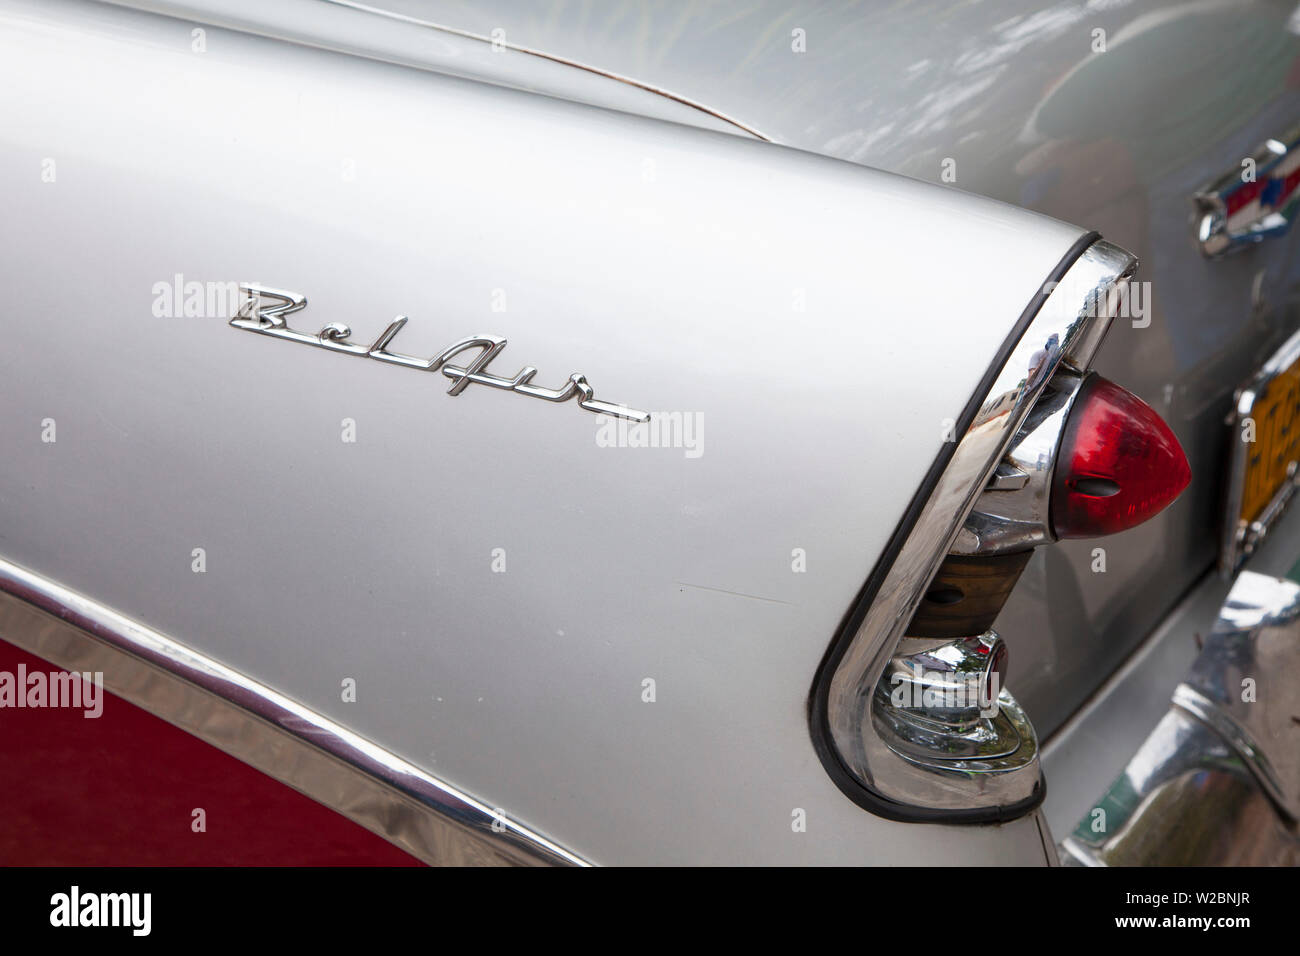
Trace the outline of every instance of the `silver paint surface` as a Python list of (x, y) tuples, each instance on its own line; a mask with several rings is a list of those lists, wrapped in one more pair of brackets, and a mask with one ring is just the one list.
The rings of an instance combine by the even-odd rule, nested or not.
[[(1300, 237), (1294, 232), (1226, 260), (1207, 261), (1195, 241), (1195, 193), (1300, 120), (1300, 22), (1294, 4), (1269, 0), (1159, 0), (1031, 4), (1022, 0), (807, 3), (761, 0), (743, 5), (645, 2), (520, 4), (509, 0), (375, 0), (375, 5), (485, 33), (500, 27), (510, 39), (675, 89), (758, 128), (778, 142), (940, 184), (944, 159), (955, 162), (956, 181), (944, 188), (972, 191), (1096, 230), (1140, 258), (1139, 280), (1152, 283), (1150, 325), (1113, 331), (1095, 368), (1146, 400), (1169, 422), (1187, 453), (1194, 480), (1178, 502), (1151, 522), (1103, 542), (1069, 541), (1036, 554), (996, 625), (1012, 649), (1010, 683), (1042, 735), (1051, 734), (1160, 622), (1215, 558), (1221, 516), (1230, 396), (1300, 324)], [(1107, 550), (1107, 573), (1092, 573), (1093, 547)], [(792, 51), (795, 29), (804, 31), (805, 53)], [(1105, 33), (1106, 52), (1094, 53), (1095, 30)]]
[[(827, 644), (965, 403), (1021, 310), (1081, 230), (993, 202), (764, 143), (433, 75), (426, 71), (208, 28), (204, 54), (191, 50), (193, 24), (103, 5), (9, 0), (0, 6), (0, 75), (14, 94), (0, 106), (0, 179), (7, 185), (0, 400), (0, 554), (151, 627), (307, 706), (596, 863), (1041, 863), (1047, 855), (1034, 817), (998, 828), (924, 830), (867, 815), (838, 791), (813, 753), (806, 717), (808, 688)], [(601, 387), (656, 409), (703, 413), (706, 451), (598, 447), (599, 416), (566, 414), (486, 388), (451, 402), (419, 377), (311, 349), (272, 348), (227, 328), (228, 317), (155, 318), (153, 285), (178, 273), (192, 279), (265, 281), (309, 291), (323, 321), (407, 312), (414, 354), (433, 352), (469, 320), (486, 319), (540, 367), (602, 368)], [(792, 548), (807, 549), (808, 572), (791, 573)], [(343, 418), (357, 421), (357, 443), (339, 441)], [(56, 159), (57, 182), (41, 182), (42, 159)], [(40, 441), (43, 419), (57, 421), (57, 443)], [(494, 548), (506, 549), (507, 573), (491, 572)], [(356, 703), (341, 700), (340, 681), (357, 680)], [(657, 680), (657, 702), (641, 702), (644, 678)], [(191, 571), (193, 548), (206, 549), (207, 572)], [(507, 290), (508, 310), (491, 312), (493, 289)], [(807, 811), (807, 833), (791, 832), (794, 809)]]

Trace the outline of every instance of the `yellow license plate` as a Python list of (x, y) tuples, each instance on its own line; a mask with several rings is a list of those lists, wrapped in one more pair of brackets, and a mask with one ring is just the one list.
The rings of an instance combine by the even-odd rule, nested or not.
[(1295, 490), (1300, 463), (1300, 333), (1295, 334), (1237, 394), (1232, 423), (1233, 448), (1230, 454), (1229, 491), (1220, 564), (1225, 574), (1232, 574), (1257, 546), (1286, 507)]

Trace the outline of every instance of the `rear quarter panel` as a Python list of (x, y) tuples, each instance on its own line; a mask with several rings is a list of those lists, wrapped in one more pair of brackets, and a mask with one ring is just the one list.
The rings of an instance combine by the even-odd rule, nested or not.
[[(838, 792), (815, 757), (806, 720), (808, 686), (833, 633), (1004, 335), (1080, 230), (998, 204), (790, 150), (211, 28), (200, 53), (185, 22), (81, 2), (0, 5), (0, 73), (33, 94), (4, 100), (0, 173), (8, 192), (0, 380), (0, 553), (274, 687), (598, 862), (1043, 862), (1036, 820), (974, 831), (911, 827), (871, 817)], [(477, 387), (449, 398), (445, 379), (254, 336), (228, 327), (226, 315), (156, 315), (157, 285), (251, 279), (309, 296), (296, 328), (343, 320), (368, 342), (399, 311), (412, 316), (400, 348), (421, 356), (478, 331), (506, 336), (501, 374), (530, 363), (550, 386), (581, 370), (604, 399), (701, 416), (702, 449), (600, 447), (601, 415)], [(807, 833), (791, 832), (795, 808), (807, 812)], [(41, 441), (45, 420), (57, 423), (57, 442)], [(656, 702), (643, 701), (644, 679), (656, 681)]]

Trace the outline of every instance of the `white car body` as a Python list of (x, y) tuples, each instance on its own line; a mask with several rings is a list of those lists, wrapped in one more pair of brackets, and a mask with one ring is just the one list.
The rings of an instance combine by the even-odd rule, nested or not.
[[(1015, 323), (1086, 231), (1010, 205), (763, 141), (739, 120), (596, 72), (317, 0), (226, 4), (5, 0), (0, 6), (0, 77), (11, 92), (0, 115), (0, 176), (7, 184), (0, 388), (0, 558), (26, 586), (74, 595), (146, 628), (161, 661), (178, 646), (354, 741), (357, 751), (474, 804), (456, 838), (491, 846), (490, 817), (504, 819), (520, 852), (597, 864), (1047, 864), (1056, 856), (1040, 810), (989, 827), (902, 823), (868, 813), (830, 778), (809, 729), (809, 692), (832, 640)], [(477, 385), (449, 396), (447, 379), (240, 332), (221, 308), (185, 314), (193, 281), (210, 301), (233, 283), (252, 282), (305, 295), (295, 330), (343, 322), (367, 343), (402, 314), (401, 351), (424, 356), (468, 335), (505, 337), (495, 374), (533, 365), (546, 388), (582, 372), (600, 399), (679, 417), (672, 447), (626, 447), (613, 417)], [(432, 863), (474, 855), (388, 828), (382, 809), (335, 807)], [(41, 441), (44, 421), (57, 422), (57, 442)]]

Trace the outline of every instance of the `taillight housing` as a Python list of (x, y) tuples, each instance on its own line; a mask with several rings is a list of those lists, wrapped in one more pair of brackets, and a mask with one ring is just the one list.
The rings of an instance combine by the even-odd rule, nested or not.
[(1137, 396), (1100, 376), (1092, 375), (1083, 380), (1061, 437), (1051, 489), (1050, 517), (1053, 534), (1059, 538), (1085, 538), (1117, 533), (1143, 523), (1171, 504), (1190, 482), (1191, 471), (1177, 438), (1157, 413)]
[(1167, 506), (1188, 483), (1187, 463), (1171, 434), (1151, 409), (1126, 392), (1089, 375), (1088, 369), (1120, 304), (1137, 261), (1117, 246), (1085, 236), (1081, 253), (1062, 262), (992, 372), (990, 382), (962, 413), (955, 450), (941, 457), (927, 478), (923, 502), (908, 512), (827, 656), (814, 689), (812, 720), (823, 763), (844, 792), (862, 805), (892, 819), (955, 823), (989, 823), (1010, 820), (1035, 808), (1043, 797), (1036, 733), (1022, 707), (1001, 683), (1007, 650), (992, 625), (1035, 548), (1067, 536), (1104, 534), (1134, 525)]
[(1174, 501), (1190, 482), (1191, 472), (1181, 446), (1170, 428), (1151, 407), (1129, 391), (1097, 375), (1064, 369), (1057, 372), (1004, 456), (964, 524), (952, 549), (953, 554), (984, 559), (1026, 552), (1059, 539), (1097, 537), (1129, 529), (1153, 517)]
[[(1123, 388), (1097, 375), (1060, 368), (1040, 397), (967, 518), (952, 549), (939, 568), (918, 605), (894, 660), (895, 668), (916, 659), (915, 645), (933, 657), (935, 641), (947, 656), (963, 654), (973, 640), (995, 641), (1004, 655), (1007, 650), (992, 628), (1036, 547), (1063, 538), (1098, 537), (1132, 528), (1161, 512), (1187, 487), (1191, 476), (1187, 460), (1174, 434), (1151, 407)], [(919, 723), (916, 709), (894, 708), (892, 725), (898, 738), (908, 738), (907, 722)], [(954, 721), (943, 746), (953, 753), (965, 745), (958, 721)]]

